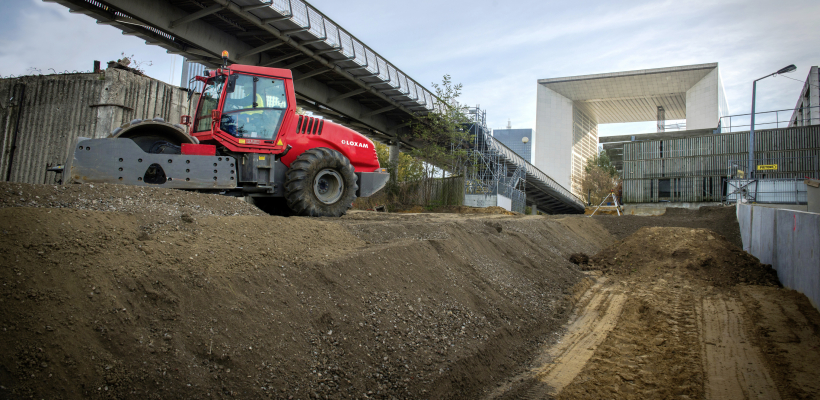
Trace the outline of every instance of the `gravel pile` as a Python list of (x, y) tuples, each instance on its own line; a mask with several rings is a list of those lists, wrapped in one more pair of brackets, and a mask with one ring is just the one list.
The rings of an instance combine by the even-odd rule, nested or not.
[(17, 207), (57, 208), (114, 212), (140, 215), (145, 230), (152, 232), (168, 224), (177, 224), (181, 218), (189, 219), (211, 216), (259, 216), (267, 214), (240, 198), (170, 189), (109, 184), (86, 184), (50, 185), (0, 182), (0, 208)]

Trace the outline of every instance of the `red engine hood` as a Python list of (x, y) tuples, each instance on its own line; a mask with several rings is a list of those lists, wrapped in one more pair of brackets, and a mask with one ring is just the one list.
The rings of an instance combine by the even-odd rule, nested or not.
[(380, 168), (374, 143), (364, 136), (350, 129), (332, 122), (322, 121), (321, 129), (313, 129), (311, 133), (302, 133), (298, 132), (288, 134), (284, 145), (291, 145), (292, 149), (281, 160), (288, 168), (294, 160), (305, 151), (313, 148), (322, 147), (333, 149), (338, 151), (348, 158), (356, 172), (372, 172)]

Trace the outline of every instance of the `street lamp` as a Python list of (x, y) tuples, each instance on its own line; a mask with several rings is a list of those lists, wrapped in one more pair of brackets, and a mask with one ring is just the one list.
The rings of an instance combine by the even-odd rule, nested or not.
[(748, 173), (749, 178), (750, 180), (754, 173), (754, 136), (755, 114), (755, 105), (756, 85), (757, 81), (779, 74), (789, 73), (795, 71), (797, 67), (793, 64), (791, 64), (773, 73), (760, 78), (753, 81), (753, 95), (752, 100), (751, 123), (749, 137), (749, 144)]

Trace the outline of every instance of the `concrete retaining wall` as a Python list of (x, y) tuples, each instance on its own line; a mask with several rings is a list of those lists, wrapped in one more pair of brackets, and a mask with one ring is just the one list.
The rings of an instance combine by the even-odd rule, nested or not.
[(737, 214), (744, 250), (758, 258), (762, 263), (771, 264), (777, 271), (779, 279), (784, 286), (805, 294), (816, 308), (820, 309), (820, 214), (740, 204), (737, 208)]
[(31, 183), (56, 183), (57, 174), (45, 172), (47, 164), (63, 164), (67, 158), (69, 147), (78, 136), (95, 138), (106, 137), (113, 129), (136, 118), (145, 119), (160, 117), (171, 122), (178, 122), (181, 115), (190, 115), (199, 97), (193, 96), (189, 103), (187, 91), (154, 79), (118, 69), (108, 69), (101, 73), (89, 73), (27, 76), (16, 78), (0, 79), (0, 181)]

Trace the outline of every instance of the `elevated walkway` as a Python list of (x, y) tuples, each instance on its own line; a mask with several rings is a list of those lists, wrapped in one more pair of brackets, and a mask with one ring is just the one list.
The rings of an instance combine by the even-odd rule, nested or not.
[(515, 211), (523, 211), (523, 202), (516, 210), (515, 203), (518, 192), (525, 195), (525, 202), (536, 206), (539, 211), (551, 214), (567, 214), (584, 213), (585, 205), (582, 200), (563, 187), (546, 174), (504, 145), (492, 136), (486, 125), (485, 112), (479, 109), (470, 109), (470, 113), (473, 117), (473, 124), (470, 131), (474, 138), (469, 145), (469, 150), (475, 154), (472, 158), (474, 164), (470, 166), (473, 171), (479, 170), (471, 180), (496, 181), (487, 185), (497, 187), (499, 191), (504, 191), (503, 195), (512, 198)]

